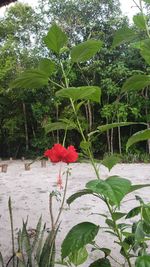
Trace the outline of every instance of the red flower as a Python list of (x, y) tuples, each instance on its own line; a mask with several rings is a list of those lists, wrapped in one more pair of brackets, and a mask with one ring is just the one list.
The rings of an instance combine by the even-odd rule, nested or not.
[(62, 161), (63, 161), (63, 155), (65, 154), (66, 150), (61, 144), (56, 144), (51, 148), (53, 149), (46, 150), (44, 154), (44, 156), (48, 157), (51, 161), (51, 162), (56, 163)]
[(69, 146), (66, 150), (66, 154), (64, 155), (63, 162), (69, 163), (74, 162), (78, 159), (78, 153), (77, 153), (75, 148), (73, 147), (75, 146), (70, 145), (72, 146)]
[(75, 162), (77, 160), (78, 156), (78, 154), (75, 149), (74, 146), (69, 146), (67, 149), (60, 144), (55, 144), (52, 148), (45, 151), (44, 156), (49, 158), (51, 162), (55, 163), (62, 162), (60, 161), (67, 163)]

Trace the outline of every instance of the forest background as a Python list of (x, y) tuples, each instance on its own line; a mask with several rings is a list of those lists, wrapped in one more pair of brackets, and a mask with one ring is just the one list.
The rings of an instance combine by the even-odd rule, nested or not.
[[(43, 38), (51, 26), (55, 21), (69, 37), (68, 47), (90, 39), (103, 40), (103, 46), (100, 52), (95, 55), (92, 59), (85, 63), (75, 64), (69, 74), (70, 86), (94, 85), (98, 86), (102, 89), (101, 103), (85, 103), (81, 109), (79, 116), (82, 121), (82, 126), (86, 132), (95, 130), (98, 126), (110, 123), (131, 121), (134, 122), (145, 122), (148, 129), (150, 126), (150, 103), (148, 86), (144, 90), (137, 91), (133, 90), (128, 93), (121, 95), (121, 89), (124, 82), (131, 76), (135, 74), (147, 74), (149, 71), (149, 67), (141, 56), (139, 50), (135, 48), (132, 42), (123, 44), (115, 49), (112, 49), (113, 38), (116, 31), (122, 28), (130, 28), (143, 37), (145, 33), (134, 26), (129, 24), (128, 18), (121, 13), (120, 5), (118, 0), (92, 0), (63, 1), (57, 0), (39, 0), (37, 9), (26, 4), (18, 3), (7, 8), (6, 12), (4, 17), (0, 19), (0, 137), (0, 157), (5, 158), (11, 157), (18, 158), (22, 156), (32, 158), (43, 154), (46, 148), (50, 147), (55, 143), (62, 143), (64, 130), (46, 130), (48, 125), (59, 120), (66, 121), (74, 116), (72, 110), (69, 108), (67, 100), (60, 101), (55, 94), (59, 88), (50, 80), (48, 86), (44, 86), (40, 88), (30, 88), (25, 89), (15, 88), (12, 89), (9, 85), (20, 73), (27, 69), (36, 68), (41, 58), (51, 57), (56, 61), (55, 57), (44, 45)], [(132, 146), (127, 155), (125, 146), (129, 137), (139, 130), (145, 129), (145, 125), (139, 124), (121, 128), (114, 128), (96, 137), (93, 141), (93, 152), (95, 157), (99, 159), (105, 154), (110, 153), (118, 153), (122, 155), (123, 161), (149, 161), (150, 147), (149, 142), (142, 142)], [(81, 138), (79, 133), (73, 129), (67, 132), (66, 144), (72, 144), (79, 150)], [(58, 66), (55, 71), (52, 78), (58, 83), (61, 81), (61, 72)], [(63, 56), (66, 64), (67, 46)], [(149, 9), (146, 9), (148, 17)]]

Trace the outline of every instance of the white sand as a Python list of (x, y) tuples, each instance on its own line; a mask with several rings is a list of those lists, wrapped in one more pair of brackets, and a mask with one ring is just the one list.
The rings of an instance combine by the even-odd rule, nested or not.
[[(50, 228), (49, 211), (48, 202), (49, 192), (56, 189), (56, 180), (60, 164), (53, 165), (48, 162), (46, 168), (41, 168), (40, 162), (37, 162), (32, 165), (30, 171), (24, 171), (24, 163), (20, 161), (8, 162), (8, 169), (7, 173), (0, 173), (0, 250), (6, 258), (11, 255), (11, 242), (10, 225), (8, 207), (8, 199), (11, 195), (13, 209), (14, 225), (16, 234), (22, 223), (22, 219), (26, 219), (29, 214), (29, 221), (28, 226), (34, 228), (41, 214), (43, 218), (43, 222), (47, 222), (47, 228)], [(62, 222), (60, 231), (57, 240), (57, 254), (60, 255), (60, 245), (64, 237), (71, 227), (80, 222), (86, 221), (90, 221), (100, 225), (100, 226), (104, 226), (104, 218), (98, 215), (91, 215), (91, 213), (108, 213), (106, 206), (101, 202), (98, 203), (97, 199), (88, 195), (89, 196), (84, 196), (78, 199), (71, 205), (70, 210), (66, 204), (61, 218)], [(101, 175), (103, 179), (111, 175), (119, 175), (125, 178), (130, 178), (133, 184), (146, 183), (150, 183), (150, 164), (119, 164), (114, 167), (110, 173), (102, 165), (101, 170)], [(91, 165), (84, 163), (74, 163), (76, 164), (71, 164), (72, 172), (69, 182), (67, 195), (69, 196), (78, 190), (83, 189), (87, 181), (95, 179), (95, 175)], [(97, 238), (98, 242), (101, 247), (108, 247), (112, 249), (112, 255), (121, 262), (122, 260), (119, 255), (117, 245), (113, 242), (113, 238), (109, 234), (105, 234), (100, 230)], [(150, 201), (150, 188), (146, 188), (135, 192), (136, 196), (140, 192), (141, 197), (146, 201)], [(135, 201), (130, 201), (123, 204), (122, 210), (128, 211), (130, 209), (135, 206)], [(95, 259), (96, 255), (91, 253), (90, 254), (90, 259)], [(58, 203), (56, 203), (54, 208), (55, 214), (58, 207)], [(128, 199), (133, 199), (134, 193), (127, 198)], [(112, 261), (112, 266), (117, 267), (118, 265)], [(81, 266), (84, 267), (88, 267), (87, 263)], [(98, 254), (99, 258), (104, 254)], [(66, 168), (65, 163), (62, 168)]]

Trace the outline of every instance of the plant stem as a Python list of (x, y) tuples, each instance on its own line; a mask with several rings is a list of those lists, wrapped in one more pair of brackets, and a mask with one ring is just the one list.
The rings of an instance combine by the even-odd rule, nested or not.
[(145, 16), (143, 10), (142, 0), (139, 0), (139, 4), (141, 13), (143, 17), (145, 23), (145, 27), (146, 31), (148, 37), (150, 38), (150, 34), (148, 24), (147, 26), (147, 21)]
[[(84, 135), (82, 127), (80, 121), (79, 121), (77, 113), (75, 107), (73, 100), (73, 99), (70, 98), (71, 105), (73, 109), (74, 113), (76, 117), (77, 125), (78, 123), (79, 130), (84, 142), (89, 142), (86, 139), (85, 135)], [(87, 150), (88, 151), (88, 155), (90, 159), (92, 165), (95, 171), (97, 178), (100, 179), (99, 173), (97, 168), (96, 167), (93, 157), (92, 153), (91, 152), (89, 147)], [(62, 71), (65, 82), (66, 88), (70, 87), (69, 86), (68, 80), (66, 76), (62, 62), (60, 60), (60, 64)]]
[(65, 144), (67, 133), (67, 129), (66, 127), (63, 140), (63, 144), (61, 145), (65, 146)]
[(112, 220), (114, 224), (114, 231), (117, 235), (121, 245), (123, 247), (125, 256), (126, 259), (129, 267), (132, 267), (129, 256), (128, 257), (128, 252), (127, 252), (122, 240), (122, 236), (121, 233), (120, 233), (116, 222), (113, 218), (113, 212), (111, 207), (109, 203), (105, 197), (105, 202), (109, 210)]
[(64, 192), (62, 201), (59, 212), (57, 216), (56, 220), (54, 224), (54, 229), (55, 229), (60, 218), (63, 208), (65, 200), (67, 189), (69, 174), (69, 169), (67, 169), (66, 174), (66, 178)]
[[(85, 135), (84, 135), (82, 127), (78, 118), (78, 116), (75, 108), (74, 103), (72, 99), (70, 99), (71, 104), (75, 115), (76, 117), (76, 119), (79, 129), (80, 132), (84, 142), (88, 142), (86, 139)], [(96, 167), (93, 157), (92, 152), (91, 154), (90, 148), (87, 148), (88, 154), (89, 157), (92, 165), (95, 171), (97, 178), (100, 179), (99, 173), (97, 168)]]
[(50, 193), (49, 198), (49, 210), (50, 214), (51, 224), (52, 230), (54, 227), (54, 219), (52, 205), (53, 193)]
[(15, 257), (14, 259), (15, 252), (15, 248), (14, 237), (14, 233), (13, 220), (12, 209), (11, 202), (11, 198), (9, 197), (8, 205), (9, 207), (10, 221), (11, 225), (11, 229), (12, 243), (12, 251), (13, 257), (12, 255), (13, 263), (13, 267), (15, 267)]

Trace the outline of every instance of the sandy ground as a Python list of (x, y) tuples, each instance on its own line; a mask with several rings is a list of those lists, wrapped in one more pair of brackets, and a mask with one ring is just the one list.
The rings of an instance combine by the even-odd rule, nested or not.
[[(7, 173), (0, 173), (0, 250), (4, 256), (6, 258), (11, 255), (11, 240), (10, 225), (8, 207), (8, 199), (10, 195), (12, 200), (14, 223), (15, 232), (17, 233), (22, 224), (22, 219), (26, 219), (29, 214), (29, 221), (28, 226), (34, 228), (41, 214), (43, 218), (43, 223), (46, 222), (48, 229), (50, 226), (50, 220), (48, 202), (49, 192), (56, 189), (56, 180), (60, 166), (59, 164), (53, 165), (48, 161), (46, 168), (41, 168), (40, 162), (37, 162), (32, 165), (30, 171), (25, 171), (23, 161), (8, 161), (8, 169)], [(78, 199), (71, 205), (70, 210), (66, 204), (61, 219), (61, 225), (57, 240), (57, 255), (60, 255), (60, 245), (67, 232), (77, 223), (85, 221), (90, 221), (100, 225), (100, 226), (104, 226), (104, 218), (96, 214), (91, 216), (91, 213), (104, 213), (108, 214), (107, 208), (105, 206), (102, 202), (98, 202), (95, 198), (88, 195)], [(133, 184), (146, 183), (150, 183), (150, 164), (118, 164), (112, 169), (110, 173), (108, 171), (105, 167), (100, 166), (101, 177), (104, 179), (108, 176), (113, 175), (119, 175), (125, 178), (129, 178)], [(78, 190), (83, 189), (85, 184), (90, 180), (95, 179), (95, 175), (91, 165), (86, 163), (76, 163), (71, 165), (72, 169), (72, 173), (69, 179), (68, 190), (67, 197)], [(97, 241), (101, 247), (108, 247), (112, 249), (112, 256), (121, 262), (123, 262), (119, 255), (117, 245), (113, 242), (113, 238), (108, 234), (104, 234), (100, 229), (97, 239)], [(146, 188), (135, 192), (138, 194), (146, 201), (150, 201), (150, 188)], [(127, 211), (135, 205), (135, 200), (124, 202), (122, 209), (121, 210)], [(87, 267), (90, 261), (102, 256), (103, 254), (98, 255), (90, 253), (89, 261), (85, 263), (82, 267)], [(56, 203), (54, 209), (56, 215), (58, 207), (58, 203)], [(112, 261), (112, 267), (118, 267), (117, 263)], [(133, 199), (134, 195), (132, 193), (126, 200)], [(66, 165), (61, 166), (65, 169)]]

